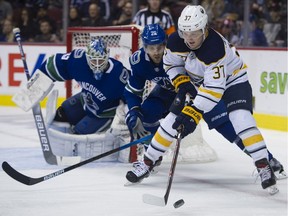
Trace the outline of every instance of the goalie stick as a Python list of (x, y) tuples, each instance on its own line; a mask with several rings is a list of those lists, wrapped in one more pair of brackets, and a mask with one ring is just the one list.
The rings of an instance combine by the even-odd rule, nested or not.
[[(181, 133), (178, 131), (177, 137), (176, 144), (172, 160), (171, 165), (169, 172), (167, 185), (166, 190), (164, 197), (160, 197), (150, 194), (143, 194), (143, 196), (142, 198), (144, 203), (152, 205), (161, 206), (166, 206), (169, 196), (171, 188), (175, 170), (176, 165), (180, 147), (181, 137)], [(180, 130), (181, 132), (181, 129)]]
[[(52, 151), (46, 128), (41, 109), (39, 102), (38, 104), (33, 107), (32, 111), (36, 126), (42, 149), (43, 154), (45, 159), (48, 164), (55, 165), (61, 165), (74, 164), (79, 162), (81, 158), (77, 156), (73, 157), (67, 157), (54, 155)], [(21, 40), (20, 29), (18, 28), (14, 28), (13, 31), (14, 32), (16, 41), (17, 41), (21, 56), (22, 62), (23, 62), (24, 70), (27, 80), (29, 80), (30, 76), (22, 44)]]
[(1, 164), (3, 169), (9, 176), (17, 181), (30, 186), (31, 185), (37, 184), (41, 182), (45, 181), (63, 174), (74, 169), (82, 166), (91, 162), (102, 158), (112, 154), (130, 147), (137, 144), (148, 140), (152, 138), (152, 134), (149, 135), (141, 138), (119, 147), (111, 150), (78, 163), (57, 171), (41, 177), (35, 178), (27, 176), (19, 172), (12, 167), (9, 163), (5, 161)]

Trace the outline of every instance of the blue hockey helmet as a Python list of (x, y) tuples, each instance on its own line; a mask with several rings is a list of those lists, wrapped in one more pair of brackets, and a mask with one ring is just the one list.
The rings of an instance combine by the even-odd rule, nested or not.
[(149, 24), (145, 26), (141, 35), (142, 41), (144, 46), (151, 45), (162, 44), (166, 43), (166, 34), (162, 27), (158, 24)]
[(107, 47), (103, 39), (99, 38), (96, 39), (92, 40), (90, 40), (92, 41), (88, 44), (86, 54), (87, 62), (89, 66), (93, 72), (96, 80), (100, 80), (108, 64), (109, 56), (109, 52), (111, 51)]

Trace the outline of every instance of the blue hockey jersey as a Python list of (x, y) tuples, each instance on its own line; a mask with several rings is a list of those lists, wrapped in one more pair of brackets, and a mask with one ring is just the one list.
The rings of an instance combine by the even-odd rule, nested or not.
[(109, 58), (109, 65), (107, 69), (100, 80), (96, 80), (92, 71), (87, 63), (85, 52), (85, 50), (80, 49), (76, 49), (69, 53), (61, 54), (59, 53), (52, 56), (43, 62), (39, 69), (54, 81), (76, 80), (82, 88), (81, 92), (84, 108), (89, 114), (92, 114), (98, 117), (113, 117), (116, 109), (120, 101), (123, 97), (123, 92), (129, 76), (130, 71), (125, 68), (122, 63), (112, 58)]
[(169, 90), (174, 90), (174, 88), (170, 81), (170, 80), (163, 67), (163, 60), (160, 64), (156, 64), (152, 62), (147, 54), (145, 52), (143, 47), (130, 56), (129, 60), (131, 67), (131, 74), (124, 92), (125, 98), (129, 109), (140, 106), (142, 102), (142, 96), (145, 85), (147, 79), (162, 87)]

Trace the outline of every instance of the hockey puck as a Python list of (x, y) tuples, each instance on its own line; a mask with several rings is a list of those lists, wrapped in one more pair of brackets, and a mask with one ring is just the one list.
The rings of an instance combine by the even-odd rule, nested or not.
[(178, 208), (182, 206), (183, 204), (184, 206), (184, 202), (185, 203), (183, 199), (181, 199), (177, 201), (173, 204), (174, 208)]

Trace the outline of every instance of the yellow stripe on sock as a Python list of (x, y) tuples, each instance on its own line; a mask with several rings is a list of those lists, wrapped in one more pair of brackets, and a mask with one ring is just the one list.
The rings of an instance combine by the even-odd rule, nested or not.
[(166, 147), (170, 147), (170, 146), (172, 142), (173, 141), (170, 141), (161, 136), (158, 132), (158, 130), (154, 136), (154, 138), (158, 144), (159, 142), (159, 144), (164, 146)]
[(263, 136), (261, 134), (257, 134), (257, 135), (252, 136), (243, 140), (243, 143), (245, 147), (250, 146), (256, 143), (263, 141)]

